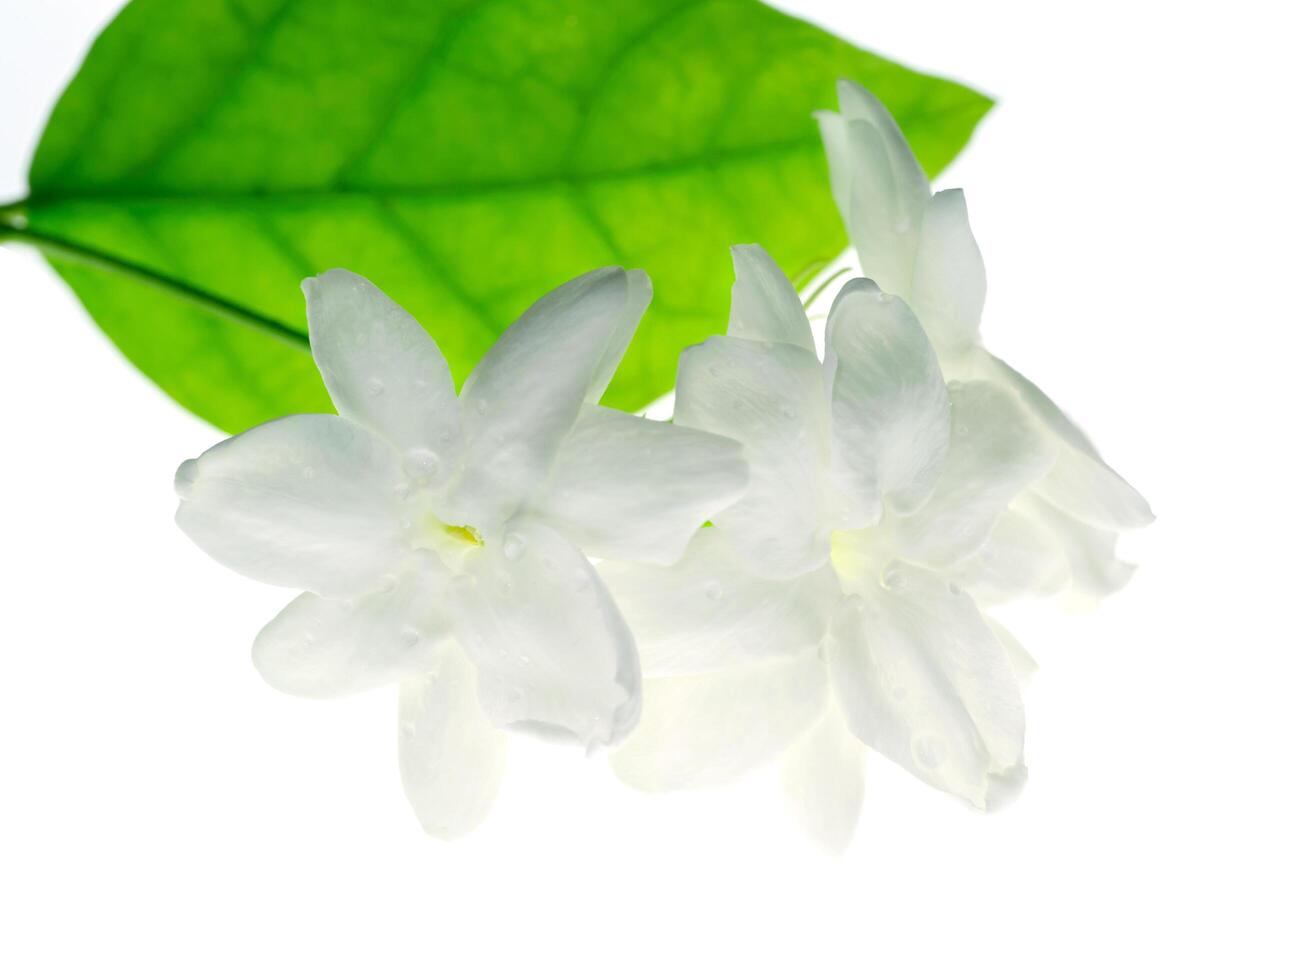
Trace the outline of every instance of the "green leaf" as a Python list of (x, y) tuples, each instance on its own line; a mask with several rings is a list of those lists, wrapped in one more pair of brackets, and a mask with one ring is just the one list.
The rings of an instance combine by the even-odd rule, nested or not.
[(812, 112), (833, 105), (835, 80), (850, 77), (874, 90), (897, 116), (926, 169), (935, 173), (962, 147), (991, 101), (963, 87), (909, 71), (751, 0), (134, 0), (102, 34), (50, 119), (31, 167), (29, 199), (0, 212), (0, 238), (24, 238), (42, 247), (98, 323), (141, 370), (189, 409), (231, 432), (291, 412), (330, 410), (307, 350), (299, 280), (330, 267), (344, 266), (370, 278), (414, 314), (438, 340), (460, 381), (504, 328), (534, 299), (571, 277), (606, 263), (643, 267), (652, 275), (657, 296), (606, 401), (635, 409), (672, 387), (679, 350), (725, 327), (730, 281), (729, 244), (760, 241), (792, 275), (833, 258), (845, 245)]

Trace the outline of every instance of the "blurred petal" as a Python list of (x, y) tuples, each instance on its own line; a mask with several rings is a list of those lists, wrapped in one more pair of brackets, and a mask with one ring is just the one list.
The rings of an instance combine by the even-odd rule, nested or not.
[(906, 560), (941, 569), (972, 554), (982, 546), (1011, 500), (1023, 489), (1045, 474), (1053, 462), (1053, 452), (1043, 435), (1008, 391), (999, 385), (983, 381), (951, 382), (952, 418), (950, 448), (931, 497), (920, 510), (895, 522), (892, 527), (897, 554)]
[(443, 483), (461, 455), (461, 429), (458, 404), (448, 364), (431, 336), (406, 312), (366, 279), (339, 268), (303, 282), (313, 356), (339, 414), (363, 425), (389, 440), (402, 453), (412, 453), (409, 468), (425, 479)]
[(592, 564), (556, 531), (536, 522), (516, 521), (508, 525), (501, 541), (489, 542), (466, 562), (463, 575), (454, 582), (451, 606), (459, 611), (454, 626), (467, 654), (478, 669), (480, 698), (487, 714), (496, 725), (514, 725), (571, 738), (588, 746), (613, 743), (623, 737), (638, 720), (640, 679), (638, 657), (633, 638)]
[(984, 622), (973, 602), (929, 573), (899, 563), (885, 573), (890, 588), (868, 590), (860, 602), (851, 598), (836, 621), (829, 646), (831, 673), (851, 731), (864, 742), (934, 786), (960, 796), (981, 809), (989, 803), (990, 777), (1021, 770), (1025, 720), (1018, 685), (1008, 654)]
[(1136, 567), (1120, 560), (1115, 555), (1118, 533), (1087, 525), (1032, 493), (1021, 499), (1021, 507), (1043, 525), (1058, 541), (1068, 565), (1071, 588), (1086, 596), (1101, 597), (1119, 590), (1128, 582)]
[(679, 558), (693, 533), (707, 520), (738, 498), (747, 484), (747, 468), (738, 442), (679, 425), (648, 420), (605, 408), (587, 405), (560, 450), (551, 480), (531, 509), (541, 520), (560, 530), (588, 554), (600, 558), (612, 558), (670, 564)]
[(832, 381), (832, 442), (834, 479), (854, 507), (843, 527), (858, 527), (876, 521), (882, 502), (902, 513), (918, 509), (930, 494), (947, 456), (950, 423), (948, 395), (934, 351), (912, 313), (900, 299), (886, 295), (871, 281), (860, 278), (847, 284), (836, 299), (827, 324), (825, 368)]
[(713, 519), (757, 573), (769, 577), (786, 579), (818, 567), (828, 559), (828, 525), (824, 476), (828, 457), (828, 407), (819, 364), (813, 353), (788, 344), (768, 344), (731, 337), (715, 337), (682, 353), (677, 384), (676, 423), (731, 437), (742, 444), (751, 477), (743, 498)]
[(964, 352), (978, 343), (980, 321), (986, 293), (986, 278), (983, 260), (970, 228), (965, 198), (961, 189), (940, 191), (932, 197), (925, 211), (912, 289), (909, 295), (911, 306), (941, 358)]
[(448, 636), (448, 627), (442, 620), (442, 599), (437, 577), (414, 570), (398, 578), (388, 589), (352, 600), (331, 600), (306, 592), (295, 599), (257, 635), (253, 651), (255, 666), (271, 686), (286, 693), (312, 697), (346, 695), (400, 680), (433, 669), (438, 645)]
[(993, 604), (1028, 596), (1047, 596), (1066, 588), (1069, 583), (1069, 567), (1059, 541), (1050, 531), (1037, 521), (1017, 511), (1006, 510), (997, 520), (987, 538), (979, 549), (949, 569), (948, 576), (982, 604)]
[(814, 340), (810, 323), (795, 288), (766, 251), (760, 245), (736, 245), (731, 250), (735, 272), (728, 331), (729, 336), (764, 342), (793, 344), (815, 353)]
[(302, 588), (323, 595), (345, 598), (375, 591), (407, 551), (400, 544), (400, 501), (394, 489), (403, 479), (398, 456), (390, 445), (362, 426), (336, 416), (300, 415), (275, 420), (219, 443), (196, 459), (183, 462), (174, 481), (181, 500), (176, 516), (177, 523), (207, 554), (238, 572), (267, 583)]
[(457, 520), (481, 528), (501, 525), (546, 477), (562, 442), (572, 428), (583, 405), (600, 397), (616, 368), (651, 297), (651, 287), (645, 273), (605, 267), (559, 287), (533, 305), (498, 340), (467, 379), (460, 398), (467, 446), (466, 466), (448, 501)]
[(841, 853), (851, 841), (863, 803), (865, 783), (865, 746), (849, 733), (846, 722), (837, 706), (830, 703), (821, 719), (786, 752), (782, 760), (781, 779), (790, 808), (799, 824), (815, 842), (832, 853)]
[(705, 528), (694, 537), (680, 562), (669, 568), (605, 561), (599, 568), (636, 638), (646, 676), (702, 672), (778, 657), (787, 657), (816, 649), (826, 633), (829, 617), (841, 591), (837, 580), (829, 566), (785, 581), (761, 578), (748, 570), (735, 555), (720, 528)]
[(399, 762), (404, 791), (426, 832), (440, 839), (451, 840), (472, 830), (485, 818), (497, 795), (506, 762), (506, 735), (489, 723), (478, 703), (474, 669), (456, 649), (446, 648), (435, 670), (425, 676), (403, 682), (399, 691)]
[(1103, 461), (1084, 433), (1036, 385), (998, 358), (988, 354), (980, 368), (993, 377), (1004, 381), (1019, 395), (1025, 406), (1061, 443), (1061, 450), (1055, 465), (1039, 487), (1039, 491), (1060, 509), (1085, 522), (1110, 529), (1121, 530), (1144, 526), (1154, 520), (1154, 515), (1143, 497)]
[(751, 769), (771, 761), (816, 721), (828, 700), (827, 671), (814, 653), (704, 674), (646, 680), (643, 718), (627, 742), (611, 756), (613, 769), (621, 780), (641, 790), (662, 791), (718, 785), (734, 780)]

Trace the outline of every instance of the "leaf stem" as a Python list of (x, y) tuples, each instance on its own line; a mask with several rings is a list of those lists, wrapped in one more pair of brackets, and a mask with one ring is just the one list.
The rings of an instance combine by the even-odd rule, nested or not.
[(224, 319), (259, 331), (301, 350), (308, 350), (309, 342), (306, 334), (288, 325), (249, 309), (232, 303), (216, 295), (131, 262), (66, 239), (20, 226), (23, 219), (19, 206), (0, 207), (0, 244), (9, 241), (27, 244), (37, 249), (48, 258), (64, 260), (89, 268), (108, 271), (149, 286), (182, 300), (199, 309)]

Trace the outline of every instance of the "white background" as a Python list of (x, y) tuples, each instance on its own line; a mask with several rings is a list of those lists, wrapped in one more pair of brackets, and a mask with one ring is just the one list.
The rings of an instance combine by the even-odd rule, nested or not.
[[(1284, 22), (1288, 4), (1111, 3), (1034, 5), (793, 0), (785, 6), (899, 60), (962, 78), (1001, 100), (943, 185), (965, 185), (990, 275), (987, 340), (1079, 416), (1111, 461), (1148, 495), (1160, 519), (1127, 546), (1143, 564), (1130, 589), (1086, 615), (1022, 613), (1016, 625), (1043, 667), (1028, 695), (1030, 783), (1018, 805), (990, 818), (971, 813), (885, 763), (873, 764), (858, 838), (842, 860), (825, 859), (787, 821), (771, 771), (723, 791), (651, 799), (620, 786), (600, 760), (516, 739), (502, 799), (481, 831), (453, 847), (425, 838), (407, 809), (396, 774), (392, 691), (327, 704), (295, 700), (266, 689), (248, 663), (250, 638), (288, 596), (226, 573), (172, 526), (172, 469), (218, 435), (171, 404), (121, 358), (34, 255), (0, 249), (0, 417), (4, 428), (0, 731), (0, 975), (7, 977), (464, 977), (521, 974), (607, 977), (1302, 976), (1303, 803), (1302, 481), (1303, 227), (1300, 28)], [(115, 0), (4, 0), (0, 14), (0, 200), (22, 196), (26, 163), (46, 114)]]

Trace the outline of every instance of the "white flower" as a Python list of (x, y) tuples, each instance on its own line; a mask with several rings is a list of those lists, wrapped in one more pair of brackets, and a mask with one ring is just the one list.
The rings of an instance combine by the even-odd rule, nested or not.
[(419, 324), (366, 280), (339, 269), (305, 282), (312, 351), (339, 415), (300, 415), (272, 421), (219, 444), (177, 470), (178, 524), (205, 552), (239, 572), (268, 583), (306, 589), (257, 636), (255, 665), (275, 688), (297, 694), (326, 697), (400, 681), (400, 764), (407, 794), (428, 832), (450, 838), (475, 827), (492, 803), (503, 768), (505, 725), (567, 737), (588, 745), (615, 743), (630, 730), (640, 711), (640, 675), (635, 642), (586, 555), (652, 562), (673, 562), (703, 520), (737, 497), (747, 477), (737, 445), (726, 439), (597, 407), (651, 297), (645, 274), (609, 267), (567, 283), (532, 306), (491, 348), (457, 395), (442, 352)]
[(607, 561), (601, 568), (640, 643), (646, 675), (644, 720), (612, 760), (618, 775), (640, 788), (671, 789), (726, 780), (787, 750), (783, 775), (807, 827), (831, 847), (849, 840), (862, 796), (863, 746), (870, 746), (940, 788), (984, 808), (1021, 782), (1024, 722), (1014, 657), (959, 583), (960, 573), (981, 582), (986, 570), (969, 566), (1022, 488), (1044, 477), (1055, 461), (1055, 448), (1006, 386), (982, 379), (946, 383), (928, 339), (906, 304), (861, 278), (843, 287), (827, 321), (824, 364), (817, 358), (807, 317), (788, 281), (759, 246), (735, 248), (736, 280), (728, 336), (710, 339), (681, 356), (675, 420), (742, 442), (752, 477), (747, 493), (696, 536), (683, 560), (668, 570)]
[[(1126, 583), (1132, 568), (1114, 559), (1116, 532), (1147, 525), (1154, 517), (1145, 500), (1104, 461), (1084, 434), (1036, 385), (980, 345), (979, 326), (986, 290), (984, 264), (971, 231), (963, 191), (951, 189), (931, 194), (929, 183), (892, 116), (866, 89), (846, 80), (838, 85), (840, 111), (818, 113), (828, 158), (834, 195), (865, 275), (910, 305), (932, 342), (947, 378), (986, 379), (1002, 384), (1018, 395), (1024, 410), (1056, 446), (1055, 464), (1021, 501), (993, 539), (991, 551), (1032, 551), (1057, 541), (1067, 576), (1078, 590), (1096, 595), (1111, 591)], [(1008, 598), (1009, 590), (995, 589), (988, 598)]]

